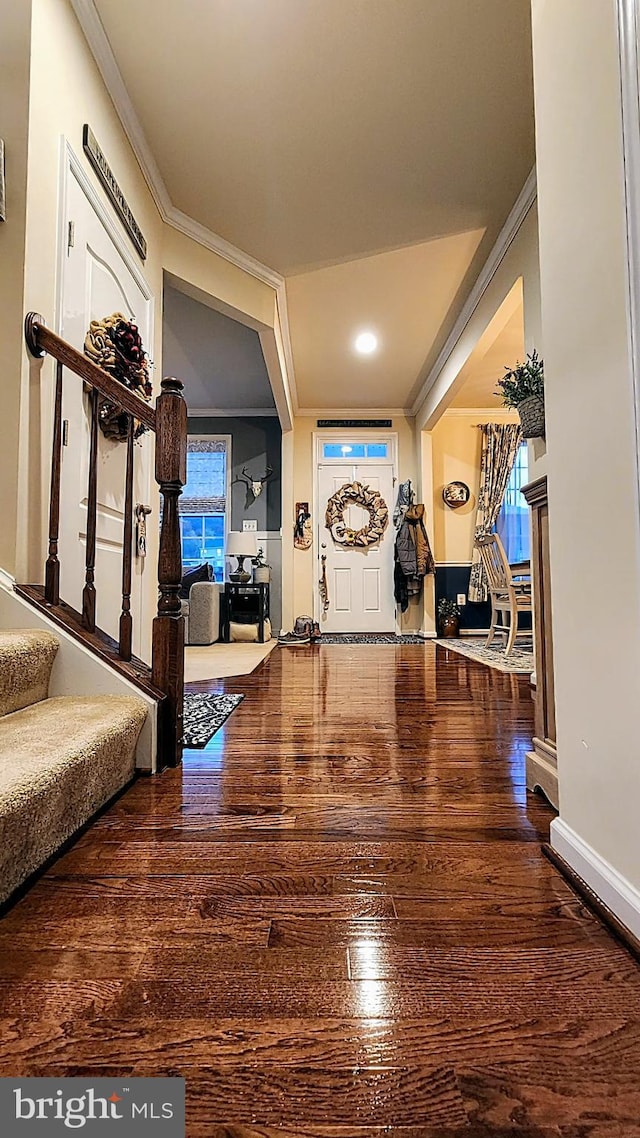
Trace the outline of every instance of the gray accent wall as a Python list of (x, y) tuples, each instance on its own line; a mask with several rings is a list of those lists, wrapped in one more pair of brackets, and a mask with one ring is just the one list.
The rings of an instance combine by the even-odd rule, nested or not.
[[(271, 565), (271, 621), (274, 634), (279, 634), (281, 623), (281, 427), (278, 419), (274, 416), (238, 417), (201, 417), (193, 416), (188, 418), (188, 434), (198, 436), (231, 435), (231, 500), (230, 529), (241, 532), (244, 520), (256, 520), (258, 545), (263, 546), (267, 562)], [(254, 478), (265, 473), (267, 466), (273, 467), (274, 473), (266, 483), (261, 495), (245, 510), (246, 492), (244, 483), (235, 480), (241, 473), (244, 465)]]

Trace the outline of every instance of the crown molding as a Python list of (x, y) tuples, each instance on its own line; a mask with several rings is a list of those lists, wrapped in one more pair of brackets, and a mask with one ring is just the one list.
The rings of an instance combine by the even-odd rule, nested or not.
[(71, 0), (71, 5), (103, 79), (154, 201), (163, 220), (167, 222), (171, 203), (170, 196), (135, 111), (93, 0)]
[(234, 265), (277, 290), (284, 282), (284, 278), (279, 274), (232, 244), (174, 206), (170, 202), (165, 219), (170, 226)]
[(163, 222), (252, 276), (273, 288), (276, 294), (276, 310), (280, 321), (286, 377), (293, 408), (297, 412), (298, 403), (289, 328), (285, 282), (283, 276), (235, 246), (174, 206), (128, 92), (93, 0), (71, 0), (72, 7), (84, 35)]
[(449, 407), (443, 413), (441, 418), (461, 417), (468, 418), (477, 418), (479, 417), (492, 419), (496, 416), (503, 418), (507, 418), (511, 421), (518, 421), (517, 413), (508, 408), (503, 407), (453, 408)]
[(255, 417), (278, 417), (278, 413), (276, 408), (253, 408), (249, 407), (229, 408), (189, 408), (188, 406), (187, 411), (188, 418), (204, 418), (209, 417), (213, 418), (222, 417), (227, 418), (236, 417), (240, 418)]
[(536, 199), (537, 193), (536, 170), (534, 165), (477, 279), (445, 343), (424, 382), (411, 410), (411, 414), (418, 415), (430, 391), (435, 384), (508, 251)]

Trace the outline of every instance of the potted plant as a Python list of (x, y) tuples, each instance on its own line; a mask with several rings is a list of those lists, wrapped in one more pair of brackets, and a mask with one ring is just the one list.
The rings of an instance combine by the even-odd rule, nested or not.
[(520, 418), (523, 438), (539, 438), (545, 436), (544, 381), (544, 371), (543, 362), (534, 350), (526, 359), (525, 363), (517, 363), (513, 369), (506, 368), (504, 376), (498, 382), (499, 390), (495, 393), (502, 397), (503, 405), (517, 409)]
[(458, 638), (460, 633), (459, 625), (460, 619), (460, 610), (457, 604), (453, 601), (447, 598), (441, 598), (438, 603), (438, 613), (439, 633), (442, 638)]
[(253, 579), (255, 583), (269, 583), (270, 579), (270, 567), (266, 562), (264, 555), (264, 551), (261, 546), (257, 552), (256, 556), (252, 558), (253, 574)]

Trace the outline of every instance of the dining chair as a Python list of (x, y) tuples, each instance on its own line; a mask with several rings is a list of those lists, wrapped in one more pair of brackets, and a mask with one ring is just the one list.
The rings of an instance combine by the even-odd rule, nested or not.
[[(531, 580), (522, 578), (515, 579), (500, 538), (495, 532), (476, 538), (476, 543), (487, 579), (492, 608), (491, 625), (485, 647), (489, 647), (498, 631), (507, 633), (505, 656), (511, 654), (518, 632), (532, 636), (532, 630), (528, 629), (519, 630), (518, 617), (520, 612), (532, 612)], [(509, 617), (508, 625), (504, 623), (507, 613)]]

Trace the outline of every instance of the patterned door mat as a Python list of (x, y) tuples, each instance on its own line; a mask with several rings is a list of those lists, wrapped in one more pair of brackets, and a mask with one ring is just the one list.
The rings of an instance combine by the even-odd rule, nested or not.
[(496, 639), (488, 649), (484, 638), (479, 639), (465, 637), (460, 639), (437, 639), (435, 643), (456, 653), (505, 673), (531, 674), (534, 670), (534, 657), (529, 638), (526, 647), (517, 642), (509, 656), (505, 656), (506, 641), (503, 637)]
[(370, 633), (336, 634), (323, 634), (320, 640), (321, 644), (335, 645), (340, 644), (419, 644), (424, 645), (427, 641), (423, 637), (409, 634), (397, 636), (391, 633), (384, 633), (380, 634)]
[(244, 698), (244, 694), (231, 694), (185, 693), (184, 698), (184, 718), (183, 745), (188, 748), (202, 748), (219, 729)]

